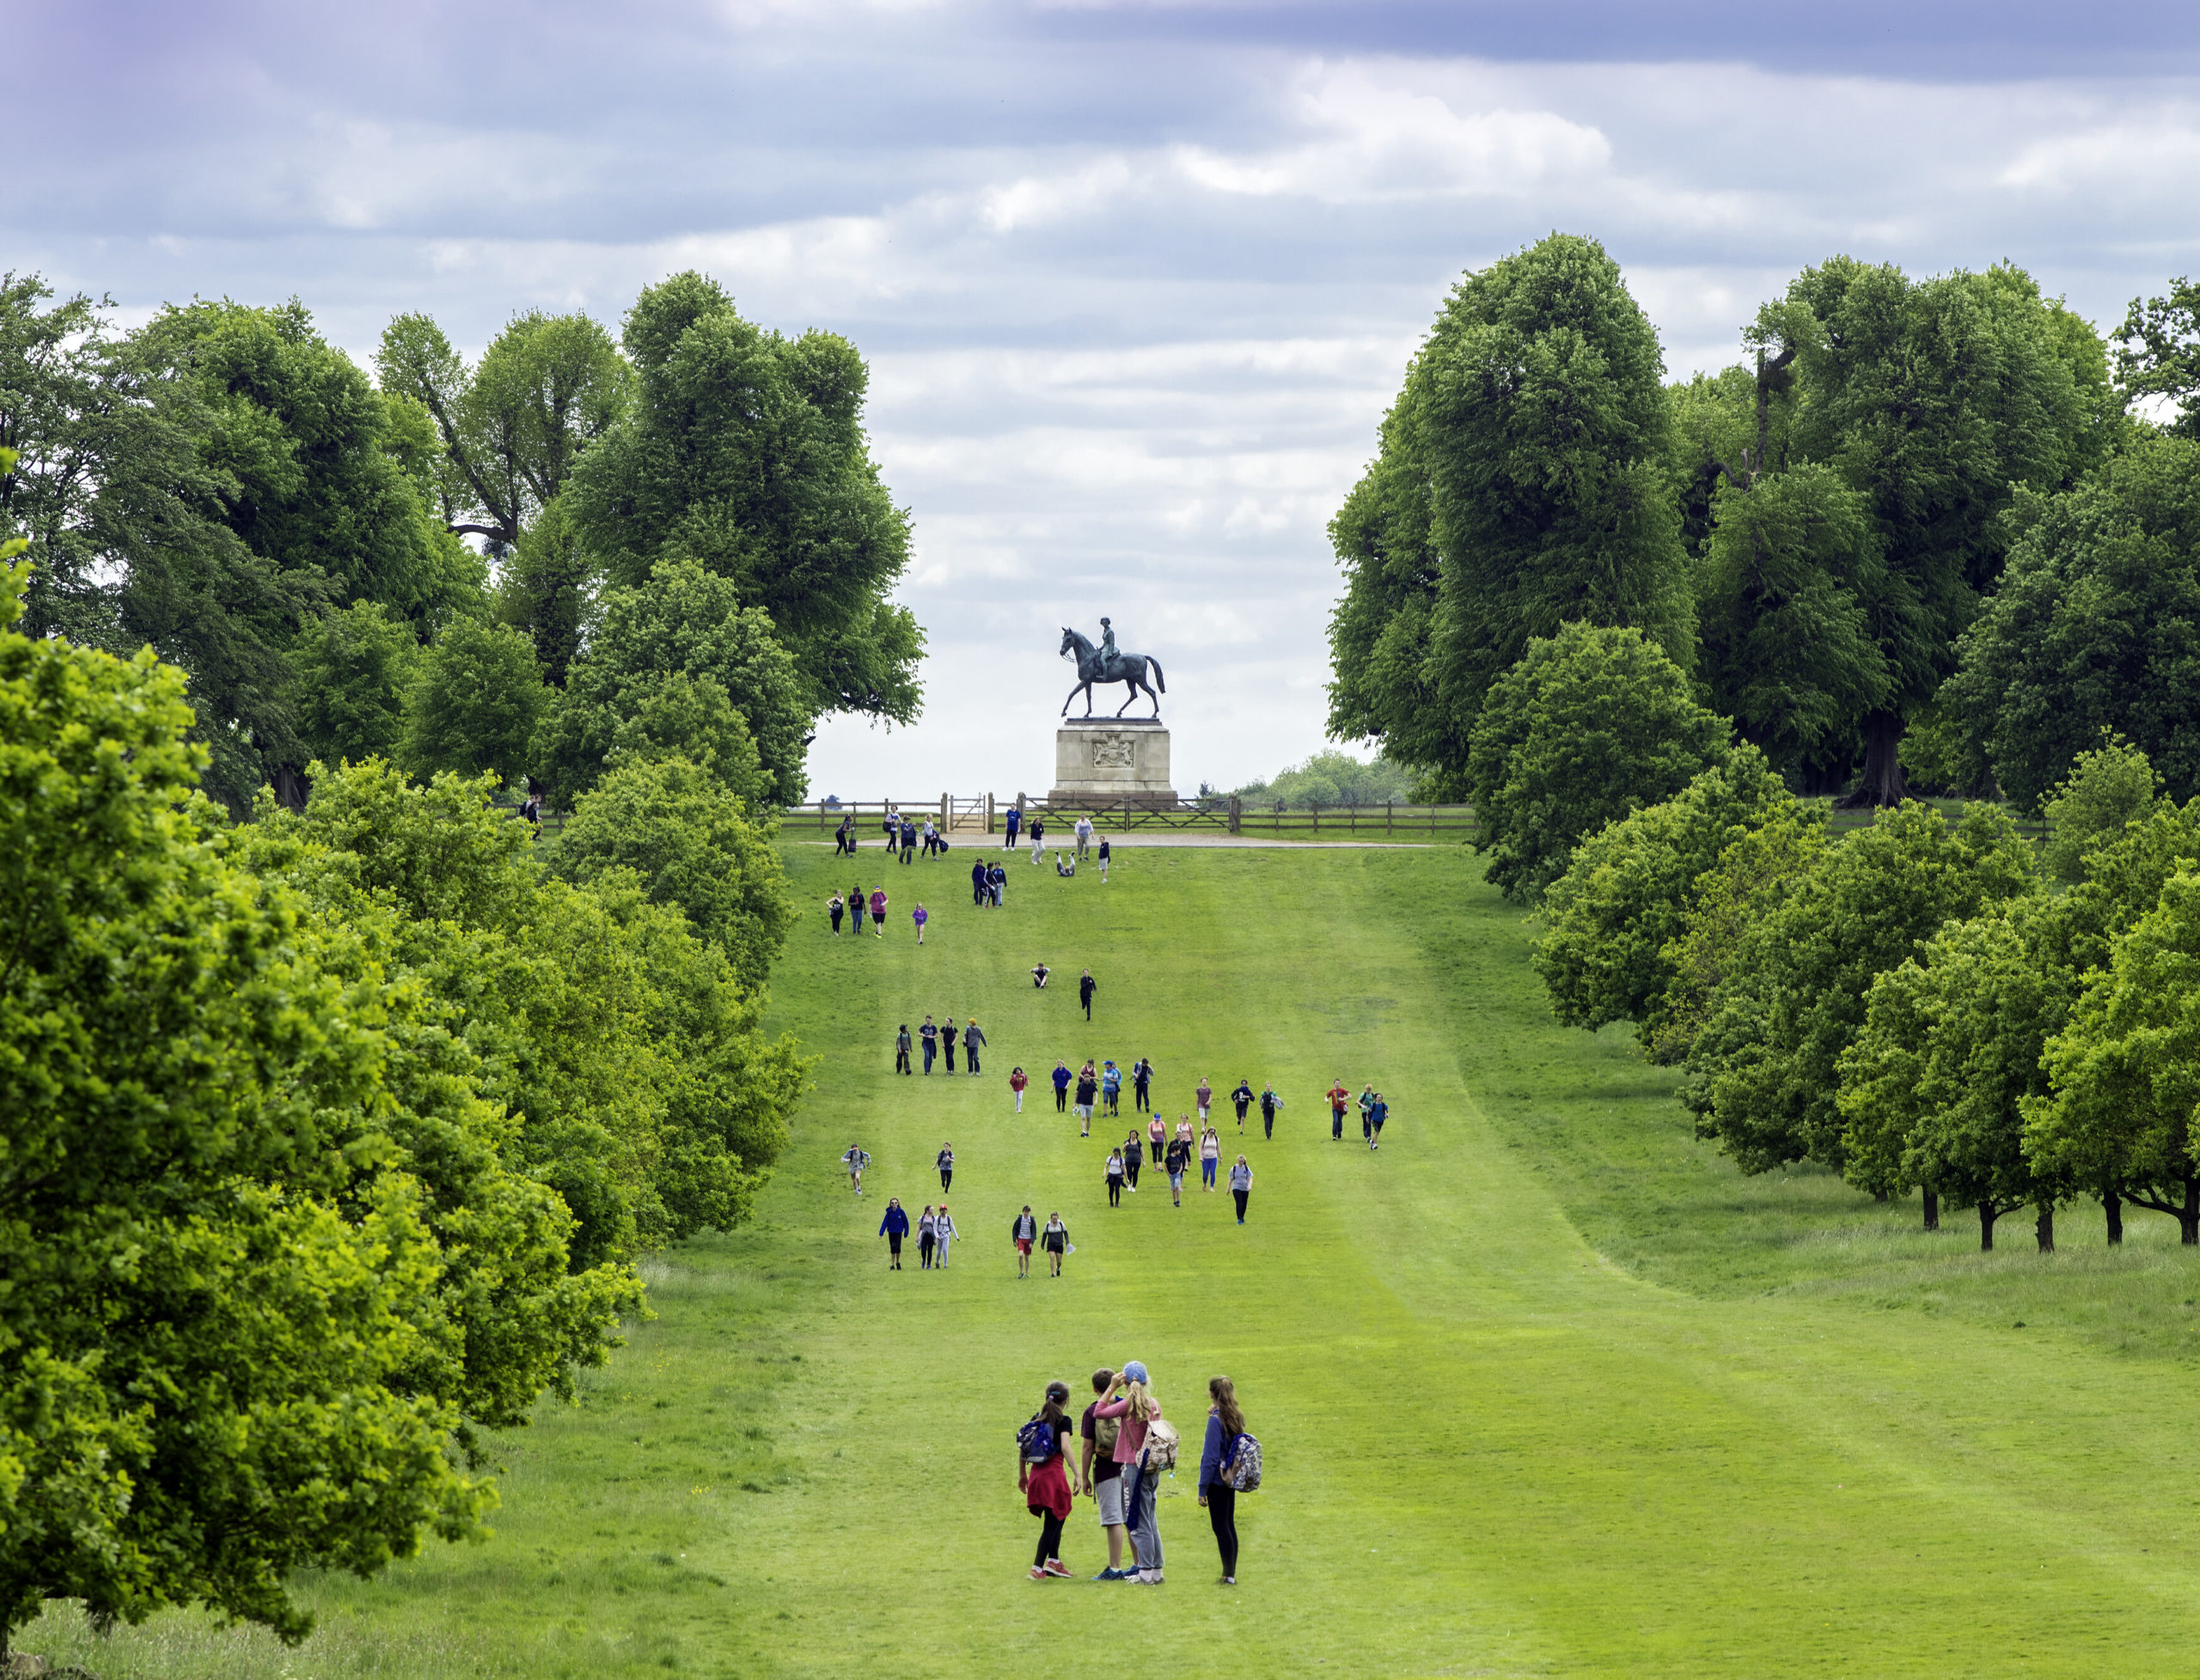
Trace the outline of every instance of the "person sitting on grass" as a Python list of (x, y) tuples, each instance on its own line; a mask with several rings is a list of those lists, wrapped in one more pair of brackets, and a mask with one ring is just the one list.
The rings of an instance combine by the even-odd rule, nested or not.
[(1033, 967), (1030, 972), (1032, 975), (1035, 989), (1044, 989), (1051, 972), (1048, 965), (1042, 960)]

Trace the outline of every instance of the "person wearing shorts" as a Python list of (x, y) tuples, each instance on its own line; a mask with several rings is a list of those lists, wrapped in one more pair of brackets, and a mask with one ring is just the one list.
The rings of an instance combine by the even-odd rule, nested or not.
[(1042, 1230), (1041, 1246), (1048, 1255), (1051, 1278), (1058, 1279), (1061, 1276), (1064, 1257), (1070, 1246), (1066, 1227), (1058, 1212), (1050, 1214), (1049, 1221)]
[(1196, 1108), (1199, 1121), (1203, 1127), (1207, 1122), (1213, 1097), (1211, 1084), (1206, 1077), (1204, 1075), (1195, 1090)]
[(1101, 840), (1097, 852), (1097, 858), (1100, 880), (1103, 885), (1107, 883), (1111, 858), (1109, 840), (1104, 835)]
[(889, 1269), (895, 1271), (902, 1269), (901, 1255), (903, 1240), (910, 1230), (910, 1223), (897, 1198), (890, 1198), (878, 1233), (889, 1242)]
[(888, 896), (882, 886), (874, 889), (871, 895), (870, 908), (874, 927), (874, 937), (883, 938), (883, 924), (889, 903)]
[(1090, 1126), (1097, 1085), (1089, 1062), (1080, 1072), (1076, 1084), (1075, 1110), (1080, 1127), (1080, 1137), (1089, 1136)]
[(1164, 1162), (1171, 1189), (1174, 1206), (1180, 1207), (1183, 1180), (1191, 1156), (1191, 1145), (1185, 1139), (1179, 1137), (1170, 1140), (1168, 1145)]
[(1018, 1274), (1020, 1279), (1029, 1279), (1030, 1255), (1038, 1234), (1038, 1227), (1030, 1205), (1026, 1204), (1020, 1213), (1012, 1223), (1011, 1235), (1018, 1258)]
[(1372, 1128), (1370, 1145), (1371, 1151), (1378, 1149), (1380, 1138), (1388, 1114), (1387, 1103), (1379, 1092), (1376, 1094), (1369, 1109), (1369, 1119)]
[(1109, 1565), (1095, 1579), (1117, 1581), (1136, 1573), (1122, 1567), (1127, 1527), (1122, 1475), (1124, 1466), (1115, 1461), (1114, 1450), (1121, 1426), (1120, 1420), (1097, 1420), (1096, 1408), (1118, 1385), (1115, 1371), (1104, 1367), (1093, 1373), (1091, 1385), (1097, 1399), (1085, 1409), (1080, 1424), (1081, 1448), (1080, 1479), (1083, 1493), (1094, 1501), (1109, 1547)]

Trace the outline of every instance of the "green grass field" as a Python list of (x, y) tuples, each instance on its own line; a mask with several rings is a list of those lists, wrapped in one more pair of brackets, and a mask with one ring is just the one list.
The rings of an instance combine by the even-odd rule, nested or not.
[[(655, 1317), (581, 1394), (505, 1444), (504, 1504), (491, 1543), (431, 1550), (375, 1582), (308, 1581), (321, 1631), (297, 1652), (178, 1616), (100, 1641), (55, 1613), (17, 1642), (113, 1676), (1024, 1675), (1087, 1665), (1159, 1674), (1705, 1676), (2187, 1673), (2200, 1635), (2200, 1488), (2184, 1479), (2200, 1454), (2200, 1262), (2148, 1215), (2111, 1255), (2090, 1204), (2065, 1211), (2057, 1255), (2032, 1253), (2028, 1219), (2004, 1222), (2001, 1252), (1982, 1257), (1967, 1215), (1924, 1236), (1915, 1202), (1880, 1207), (1818, 1174), (1745, 1180), (1691, 1139), (1669, 1087), (1617, 1032), (1591, 1037), (1555, 1026), (1525, 965), (1531, 930), (1459, 851), (1122, 850), (1112, 884), (1012, 864), (1003, 911), (969, 909), (962, 846), (944, 864), (861, 866), (895, 898), (887, 939), (828, 938), (820, 911), (800, 926), (775, 981), (773, 1017), (825, 1060), (755, 1226), (668, 1254), (651, 1269)], [(1188, 1465), (1161, 1503), (1170, 1580), (1161, 1589), (1025, 1579), (1036, 1527), (1015, 1493), (1012, 1434), (1049, 1378), (1144, 1358), (1169, 1411), (1196, 1442), (1208, 1375), (1229, 1372), (1268, 1451), (1268, 1487), (1241, 1503), (1241, 1585), (1224, 1591)], [(1199, 1078), (1273, 1080), (1288, 1101), (1274, 1142), (1248, 1139), (1257, 1180), (1246, 1228), (1219, 1191), (1173, 1209), (1159, 1175), (1111, 1213), (1100, 1163), (1042, 1089), (1011, 1115), (1006, 1074), (1105, 1055), (1152, 1058), (1172, 1121)], [(953, 1140), (960, 1245), (946, 1274), (888, 1273), (876, 1231), (886, 1194), (936, 1200), (932, 1158)], [(982, 1079), (891, 1076), (892, 1029), (927, 1012), (978, 1017), (992, 1042)], [(1079, 1248), (1062, 1281), (1016, 1280), (1006, 1227), (1024, 1201), (1063, 1213)], [(1395, 1115), (1381, 1154), (1330, 1140), (1319, 1092), (1335, 1076), (1384, 1088)], [(853, 878), (823, 847), (789, 846), (806, 905)], [(1106, 1560), (1082, 1500), (1064, 1554), (1085, 1575)], [(859, 1204), (834, 1164), (852, 1139), (876, 1158)], [(1088, 963), (1103, 985), (1090, 1028), (1076, 1010), (1075, 976)], [(926, 888), (928, 944), (916, 948), (905, 913)], [(1058, 978), (1036, 994), (1024, 972), (1043, 956)]]

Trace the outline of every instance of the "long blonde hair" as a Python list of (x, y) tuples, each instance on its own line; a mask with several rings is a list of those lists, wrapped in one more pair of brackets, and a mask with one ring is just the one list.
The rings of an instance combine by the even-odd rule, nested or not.
[(1127, 1394), (1131, 1414), (1144, 1421), (1150, 1421), (1152, 1418), (1158, 1414), (1159, 1404), (1149, 1384), (1133, 1380), (1128, 1384)]

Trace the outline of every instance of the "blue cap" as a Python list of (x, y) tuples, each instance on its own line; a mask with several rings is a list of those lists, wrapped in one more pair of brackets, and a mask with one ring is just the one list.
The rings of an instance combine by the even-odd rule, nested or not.
[(1149, 1379), (1146, 1367), (1140, 1361), (1133, 1360), (1126, 1364), (1121, 1375), (1128, 1380), (1145, 1384)]

